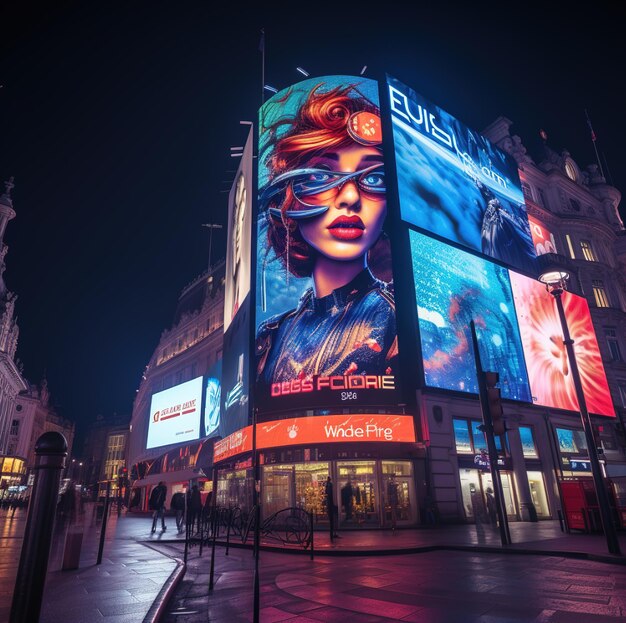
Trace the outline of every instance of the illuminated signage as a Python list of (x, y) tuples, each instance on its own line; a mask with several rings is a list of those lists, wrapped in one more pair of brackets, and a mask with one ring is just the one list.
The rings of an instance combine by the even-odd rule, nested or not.
[(388, 77), (388, 92), (392, 121), (401, 213), (402, 219), (421, 229), (479, 252), (512, 266), (531, 270), (535, 255), (516, 161), (481, 135), (467, 127), (451, 115), (428, 101), (394, 78)]
[(205, 393), (203, 426), (202, 429), (204, 438), (217, 433), (221, 422), (221, 389), (222, 361), (220, 360), (212, 366), (207, 375), (205, 381)]
[(253, 132), (251, 127), (244, 149), (242, 158), (229, 195), (229, 212), (225, 280), (225, 289), (223, 359), (221, 383), (221, 423), (219, 429), (220, 436), (224, 437), (248, 424), (249, 420), (249, 347), (252, 331), (250, 306), (252, 208), (252, 192)]
[(530, 216), (528, 218), (533, 242), (537, 256), (549, 253), (557, 253), (554, 235), (541, 223), (537, 220)]
[(469, 326), (471, 321), (475, 323), (483, 369), (499, 371), (501, 394), (506, 398), (530, 402), (531, 396), (524, 360), (523, 351), (507, 269), (488, 261), (416, 232), (410, 231), (412, 262), (425, 380), (427, 386), (474, 393), (478, 393), (475, 363)]
[[(559, 316), (553, 296), (546, 291), (544, 284), (509, 270), (533, 400), (537, 404), (549, 407), (578, 411), (578, 403)], [(599, 415), (615, 416), (614, 409), (586, 298), (564, 291), (562, 295), (562, 301), (575, 352), (583, 390), (589, 412)]]
[(261, 415), (281, 410), (336, 406), (397, 404), (398, 350), (389, 240), (384, 231), (387, 209), (381, 125), (377, 82), (360, 77), (334, 76), (306, 80), (275, 95), (260, 109), (258, 170), (259, 196), (256, 331), (256, 380), (255, 403)]
[(250, 129), (241, 160), (229, 196), (228, 211), (227, 246), (225, 271), (224, 314), (224, 331), (226, 332), (250, 290), (250, 283), (252, 208), (252, 155), (253, 135)]
[[(354, 414), (296, 418), (265, 422), (257, 425), (257, 448), (262, 449), (307, 444), (365, 442), (407, 442), (412, 443), (416, 441), (413, 418), (405, 415), (386, 415)], [(249, 426), (214, 444), (214, 462), (221, 461), (232, 456), (252, 450), (252, 427)]]
[(200, 435), (200, 420), (202, 400), (203, 377), (199, 377), (158, 393), (153, 394), (150, 409), (150, 415), (146, 448), (148, 449), (198, 439)]

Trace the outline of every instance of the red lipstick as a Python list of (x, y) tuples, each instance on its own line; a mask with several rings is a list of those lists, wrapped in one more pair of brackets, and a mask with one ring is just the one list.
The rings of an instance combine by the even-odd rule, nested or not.
[(334, 220), (328, 227), (330, 234), (338, 240), (355, 240), (362, 237), (365, 227), (360, 217), (356, 215), (351, 216), (341, 215)]

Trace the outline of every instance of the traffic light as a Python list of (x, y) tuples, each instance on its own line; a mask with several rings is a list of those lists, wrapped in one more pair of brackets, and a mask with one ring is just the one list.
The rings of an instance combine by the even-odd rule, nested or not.
[(491, 418), (494, 436), (502, 436), (506, 431), (506, 426), (503, 417), (503, 410), (501, 402), (501, 398), (500, 389), (494, 386), (499, 382), (499, 374), (496, 372), (484, 372), (487, 395), (487, 405)]

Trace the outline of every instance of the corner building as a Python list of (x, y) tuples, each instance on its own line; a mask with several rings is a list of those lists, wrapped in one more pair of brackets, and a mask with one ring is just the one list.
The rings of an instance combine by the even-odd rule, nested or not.
[[(626, 461), (623, 416), (626, 409), (624, 227), (619, 215), (620, 191), (609, 185), (597, 165), (580, 166), (567, 151), (555, 152), (545, 139), (542, 152), (532, 158), (519, 137), (510, 134), (511, 121), (501, 118), (479, 134), (390, 76), (383, 84), (346, 75), (309, 79), (274, 95), (261, 109), (256, 148), (258, 167), (254, 230), (244, 231), (257, 245), (249, 305), (255, 312), (249, 341), (236, 356), (247, 360), (250, 396), (246, 424), (214, 443), (218, 504), (250, 511), (253, 485), (252, 425), (256, 422), (262, 516), (293, 506), (312, 511), (318, 528), (328, 523), (325, 483), (330, 476), (341, 528), (405, 526), (436, 522), (471, 522), (487, 517), (487, 491), (494, 487), (486, 451), (469, 323), (475, 321), (483, 369), (499, 372), (507, 432), (496, 439), (503, 503), (510, 521), (554, 520), (563, 514), (562, 483), (590, 481), (590, 463), (553, 299), (537, 279), (547, 265), (558, 266), (570, 275), (566, 294), (568, 320), (604, 470), (616, 502), (616, 521), (622, 504)], [(330, 111), (327, 126), (306, 126), (313, 110)], [(229, 379), (222, 377), (224, 392), (229, 392)], [(310, 133), (298, 144), (304, 126)]]

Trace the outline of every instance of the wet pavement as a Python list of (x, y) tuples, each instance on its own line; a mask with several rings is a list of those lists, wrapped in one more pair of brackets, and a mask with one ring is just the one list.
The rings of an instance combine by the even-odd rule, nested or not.
[[(315, 532), (315, 558), (311, 562), (308, 553), (285, 552), (277, 547), (260, 551), (261, 621), (342, 621), (418, 621), (426, 623), (588, 623), (626, 621), (626, 557), (608, 555), (604, 536), (561, 533), (558, 522), (511, 523), (512, 546), (501, 548), (499, 532), (489, 525), (465, 525), (390, 531), (367, 530), (343, 531), (333, 544), (326, 532)], [(253, 558), (250, 549), (242, 548), (241, 539), (234, 538), (227, 557), (223, 544), (216, 547), (214, 589), (208, 594), (211, 548), (205, 548), (201, 557), (197, 546), (190, 549), (184, 576), (184, 544), (176, 532), (173, 517), (167, 517), (168, 531), (151, 534), (151, 518), (144, 516), (116, 516), (114, 511), (108, 523), (102, 565), (95, 565), (100, 533), (93, 516), (85, 516), (85, 530), (79, 570), (61, 572), (62, 538), (57, 537), (50, 561), (41, 618), (42, 623), (77, 623), (90, 622), (125, 623), (164, 620), (169, 623), (224, 622), (252, 621)], [(26, 512), (18, 511), (13, 519), (0, 515), (0, 621), (7, 621)], [(626, 534), (620, 533), (621, 550), (626, 553)]]

